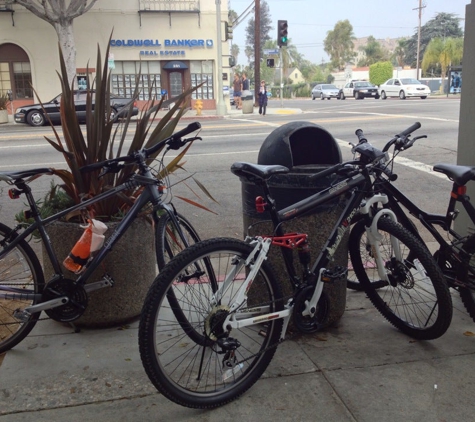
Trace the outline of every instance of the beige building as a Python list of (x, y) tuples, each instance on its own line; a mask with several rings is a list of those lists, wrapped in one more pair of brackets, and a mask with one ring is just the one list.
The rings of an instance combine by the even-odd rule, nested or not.
[[(205, 82), (194, 95), (194, 99), (201, 98), (206, 109), (216, 108), (218, 76), (222, 77), (224, 86), (228, 86), (233, 71), (228, 67), (229, 47), (227, 42), (221, 43), (222, 57), (218, 57), (216, 0), (100, 0), (89, 12), (74, 20), (74, 32), (77, 54), (76, 64), (78, 85), (82, 87), (87, 77), (92, 84), (95, 74), (97, 48), (99, 44), (103, 55), (111, 34), (109, 63), (111, 70), (111, 92), (121, 96), (131, 96), (139, 74), (140, 100), (145, 101), (153, 97), (160, 98), (165, 94), (169, 98), (179, 94), (186, 88)], [(56, 72), (59, 71), (58, 38), (53, 27), (19, 5), (6, 5), (5, 0), (0, 0), (0, 92), (12, 90), (15, 108), (21, 105), (37, 102), (36, 94), (44, 101), (49, 101), (60, 92), (60, 83)], [(227, 19), (227, 2), (221, 2), (221, 31), (224, 37), (224, 23)], [(222, 75), (218, 75), (218, 60), (222, 60)]]

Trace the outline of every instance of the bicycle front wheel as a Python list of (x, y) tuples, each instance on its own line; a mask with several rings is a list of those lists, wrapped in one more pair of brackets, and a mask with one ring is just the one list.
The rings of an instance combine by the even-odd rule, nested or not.
[[(36, 304), (38, 300), (21, 298), (21, 293), (41, 293), (44, 286), (44, 281), (42, 269), (36, 255), (27, 242), (21, 241), (15, 248), (0, 258), (0, 294), (12, 292), (12, 289), (19, 289), (18, 298), (13, 300), (0, 298), (0, 353), (10, 350), (19, 343), (28, 335), (35, 325), (39, 317), (39, 312), (33, 314), (24, 320), (21, 320), (14, 315), (20, 313), (27, 307)], [(11, 229), (0, 223), (0, 244), (2, 250), (11, 240), (10, 235)]]
[[(379, 249), (384, 265), (384, 270), (388, 277), (387, 282), (381, 280), (378, 273), (377, 262), (374, 258), (374, 253), (370, 253), (360, 244), (350, 243), (350, 254), (356, 275), (372, 303), (389, 322), (406, 334), (416, 339), (423, 340), (435, 339), (443, 335), (450, 325), (452, 314), (452, 304), (450, 294), (441, 270), (428, 250), (423, 244), (404, 228), (386, 217), (381, 217), (378, 222), (378, 232), (383, 236)], [(391, 242), (392, 237), (398, 240), (401, 259), (397, 258)], [(383, 282), (385, 287), (375, 288)]]
[[(176, 255), (184, 249), (186, 248), (186, 244), (180, 236), (169, 214), (166, 212), (160, 216), (156, 229), (155, 236), (155, 242), (157, 263), (160, 270)], [(177, 212), (176, 217), (179, 225), (188, 245), (196, 244), (200, 239), (198, 234), (189, 221)]]
[[(283, 319), (267, 319), (261, 315), (283, 310), (282, 292), (269, 263), (264, 262), (246, 294), (247, 300), (231, 310), (238, 290), (244, 283), (248, 269), (243, 264), (253, 249), (242, 241), (226, 238), (219, 238), (199, 242), (177, 255), (160, 273), (154, 282), (147, 296), (142, 313), (139, 330), (139, 342), (141, 358), (147, 374), (154, 385), (164, 396), (181, 405), (194, 408), (212, 408), (228, 403), (241, 395), (256, 382), (270, 363), (280, 339)], [(222, 327), (230, 313), (234, 319), (254, 318), (254, 324), (238, 328)], [(186, 318), (180, 321), (168, 298), (171, 289), (175, 294), (178, 305)], [(213, 283), (217, 283), (219, 290), (215, 292)], [(215, 304), (210, 302), (215, 295)]]

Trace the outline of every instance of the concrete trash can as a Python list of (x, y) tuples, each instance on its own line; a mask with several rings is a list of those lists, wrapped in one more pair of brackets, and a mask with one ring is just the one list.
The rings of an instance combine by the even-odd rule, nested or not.
[[(334, 175), (325, 177), (315, 181), (309, 180), (309, 176), (333, 165), (342, 162), (341, 151), (335, 139), (323, 128), (310, 122), (290, 122), (275, 130), (265, 139), (259, 151), (258, 164), (278, 164), (290, 167), (291, 173), (273, 176), (269, 181), (270, 189), (279, 210), (328, 187), (341, 178)], [(312, 213), (285, 223), (283, 227), (285, 232), (308, 233), (312, 264), (314, 263), (344, 207), (344, 203), (335, 199), (333, 203), (323, 205)], [(271, 222), (268, 213), (258, 214), (255, 208), (255, 197), (263, 194), (261, 187), (242, 179), (242, 200), (244, 235), (272, 234), (273, 227)], [(329, 297), (330, 301), (328, 314), (323, 326), (327, 327), (337, 322), (343, 314), (346, 306), (346, 278), (324, 286), (325, 291)], [(269, 256), (283, 287), (285, 297), (293, 292), (287, 276), (281, 252), (277, 247), (272, 247)], [(348, 242), (349, 234), (347, 231), (337, 250), (333, 266), (348, 267)], [(297, 269), (299, 264), (296, 251), (294, 251), (294, 261)], [(248, 231), (248, 227), (258, 222), (252, 228)]]
[(250, 90), (246, 90), (242, 92), (242, 98), (241, 96), (242, 104), (242, 113), (245, 114), (252, 114), (254, 109), (254, 106), (252, 93)]

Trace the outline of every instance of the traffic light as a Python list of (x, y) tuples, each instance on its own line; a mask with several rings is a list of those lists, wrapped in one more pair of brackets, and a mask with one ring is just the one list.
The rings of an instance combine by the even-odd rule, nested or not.
[(233, 28), (231, 24), (226, 21), (223, 23), (225, 24), (225, 28), (224, 41), (227, 41), (232, 39), (233, 37)]
[(287, 20), (278, 20), (278, 28), (277, 43), (279, 47), (286, 46), (287, 46), (288, 38), (288, 25)]
[(267, 59), (267, 67), (272, 68), (274, 67), (274, 59), (270, 58), (272, 59)]
[(236, 61), (234, 56), (231, 56), (228, 58), (229, 62), (229, 67), (234, 67), (236, 65)]

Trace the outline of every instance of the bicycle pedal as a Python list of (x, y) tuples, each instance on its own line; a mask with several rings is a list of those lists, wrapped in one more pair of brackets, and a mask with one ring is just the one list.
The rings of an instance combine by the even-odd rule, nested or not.
[(343, 279), (346, 278), (348, 271), (347, 267), (338, 266), (336, 267), (335, 267), (331, 270), (325, 270), (322, 274), (321, 278), (322, 282), (330, 284)]
[(31, 316), (31, 313), (25, 310), (16, 309), (13, 313), (13, 317), (15, 318), (21, 322), (28, 322)]

